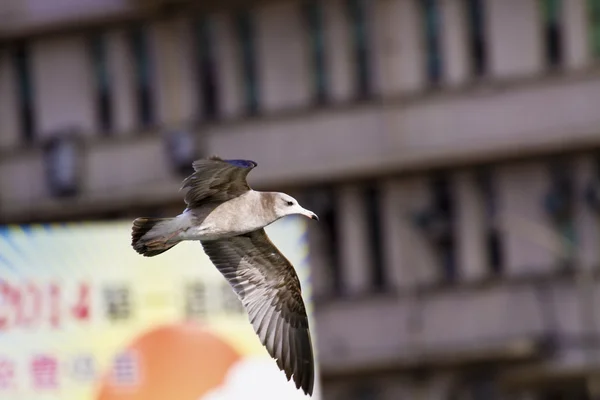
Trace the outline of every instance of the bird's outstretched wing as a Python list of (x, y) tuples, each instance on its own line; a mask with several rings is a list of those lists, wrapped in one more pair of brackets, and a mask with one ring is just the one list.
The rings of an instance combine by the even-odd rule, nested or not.
[(312, 395), (314, 383), (314, 362), (312, 344), (307, 315), (301, 293), (300, 281), (292, 265), (279, 251), (267, 236), (263, 228), (245, 235), (213, 241), (202, 241), (205, 252), (230, 284), (244, 305), (254, 329), (269, 353), (276, 361), (278, 366), (290, 380), (292, 375), (297, 388), (301, 388), (307, 394)]
[(195, 172), (189, 176), (183, 181), (181, 189), (189, 188), (185, 196), (185, 201), (189, 209), (199, 205), (214, 202), (224, 202), (241, 195), (250, 189), (246, 179), (249, 172), (258, 165), (256, 162), (249, 160), (224, 160), (217, 156), (213, 156), (206, 159), (202, 159), (194, 161), (193, 166)]

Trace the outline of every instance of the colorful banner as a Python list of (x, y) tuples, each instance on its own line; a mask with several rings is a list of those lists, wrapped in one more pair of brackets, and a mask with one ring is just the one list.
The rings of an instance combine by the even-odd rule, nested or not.
[[(89, 223), (57, 225), (12, 226), (0, 228), (0, 399), (122, 400), (175, 400), (308, 399), (284, 377), (259, 341), (240, 303), (225, 280), (208, 259), (198, 242), (185, 242), (152, 259), (140, 256), (130, 246), (131, 221), (113, 223)], [(305, 223), (301, 218), (287, 217), (266, 228), (272, 240), (295, 266), (302, 284), (304, 298), (311, 318), (308, 254)], [(312, 399), (319, 399), (318, 378)], [(311, 320), (314, 341), (314, 324)]]

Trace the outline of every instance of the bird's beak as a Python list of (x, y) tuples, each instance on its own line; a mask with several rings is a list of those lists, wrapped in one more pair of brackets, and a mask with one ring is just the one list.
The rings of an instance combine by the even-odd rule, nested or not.
[(318, 221), (319, 221), (319, 219), (317, 215), (313, 212), (305, 209), (303, 209), (302, 215), (306, 216), (307, 218), (312, 219)]

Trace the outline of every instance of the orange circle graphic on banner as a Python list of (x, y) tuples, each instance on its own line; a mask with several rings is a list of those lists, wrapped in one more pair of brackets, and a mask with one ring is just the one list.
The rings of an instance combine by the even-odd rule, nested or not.
[(97, 400), (196, 400), (213, 389), (221, 385), (229, 369), (240, 359), (240, 355), (229, 345), (214, 334), (195, 325), (183, 324), (174, 326), (160, 327), (143, 335), (132, 343), (123, 354), (129, 355), (121, 359), (120, 366), (114, 363), (111, 372), (103, 379)]

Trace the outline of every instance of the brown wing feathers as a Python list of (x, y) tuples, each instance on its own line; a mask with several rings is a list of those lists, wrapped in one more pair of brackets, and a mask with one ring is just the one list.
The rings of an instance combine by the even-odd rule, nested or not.
[(301, 295), (300, 282), (291, 264), (269, 240), (264, 229), (247, 234), (224, 240), (202, 242), (206, 254), (229, 282), (246, 308), (251, 322), (260, 340), (289, 380), (292, 376), (297, 388), (301, 388), (307, 393), (312, 394), (314, 383), (314, 360), (306, 310)]
[(189, 208), (193, 208), (201, 204), (212, 202), (223, 202), (229, 200), (242, 194), (251, 189), (247, 183), (246, 178), (249, 172), (257, 166), (256, 162), (249, 160), (224, 160), (216, 156), (212, 156), (207, 159), (201, 159), (194, 162), (193, 165), (195, 172), (189, 176), (183, 181), (181, 189), (189, 188), (185, 196), (185, 201)]

